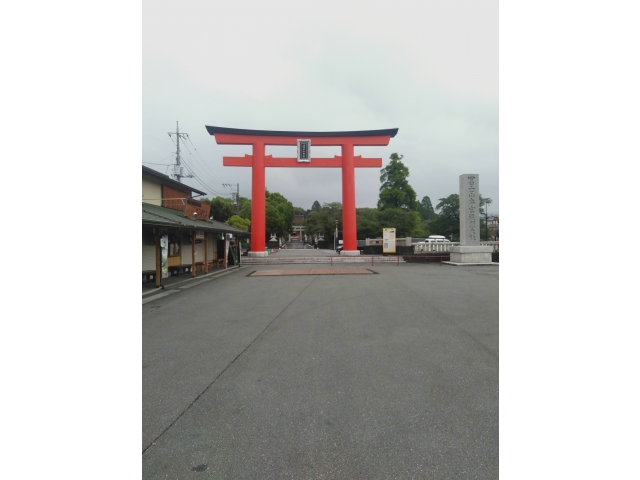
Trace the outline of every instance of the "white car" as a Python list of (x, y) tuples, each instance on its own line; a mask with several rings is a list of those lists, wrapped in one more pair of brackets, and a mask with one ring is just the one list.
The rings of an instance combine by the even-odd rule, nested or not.
[(450, 240), (446, 239), (446, 237), (439, 235), (431, 235), (424, 241), (427, 242), (450, 242)]

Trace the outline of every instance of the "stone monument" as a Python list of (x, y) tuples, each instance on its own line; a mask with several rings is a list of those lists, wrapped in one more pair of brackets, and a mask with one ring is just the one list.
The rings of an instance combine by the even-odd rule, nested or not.
[(479, 174), (464, 174), (459, 177), (460, 191), (460, 246), (451, 246), (450, 260), (449, 264), (459, 265), (482, 264), (480, 265), (492, 264), (492, 246), (480, 246), (479, 185)]

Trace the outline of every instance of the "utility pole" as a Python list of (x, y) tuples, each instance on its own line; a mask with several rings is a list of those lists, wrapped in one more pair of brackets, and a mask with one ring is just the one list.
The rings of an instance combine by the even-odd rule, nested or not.
[[(236, 213), (239, 214), (239, 183), (235, 186), (237, 186), (237, 190), (235, 194), (233, 193), (232, 192), (232, 197), (235, 196), (235, 199)], [(223, 183), (223, 186), (228, 187), (232, 187), (232, 185), (231, 184)]]
[(485, 210), (485, 235), (487, 239), (488, 240), (489, 240), (488, 231), (488, 205), (492, 203), (492, 200), (489, 198), (485, 199), (484, 198), (485, 206), (484, 204)]
[(178, 182), (181, 182), (181, 178), (192, 178), (194, 175), (183, 175), (183, 168), (180, 162), (180, 139), (182, 135), (184, 139), (189, 137), (187, 133), (180, 134), (178, 124), (176, 121), (176, 132), (168, 132), (168, 136), (176, 135), (176, 143), (177, 147), (176, 156), (176, 163), (174, 166), (174, 176)]

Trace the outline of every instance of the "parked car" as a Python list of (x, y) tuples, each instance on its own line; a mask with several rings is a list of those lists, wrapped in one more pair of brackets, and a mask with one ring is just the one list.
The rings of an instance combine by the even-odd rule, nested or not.
[(450, 242), (450, 240), (446, 239), (446, 237), (439, 235), (431, 235), (424, 241), (427, 242)]

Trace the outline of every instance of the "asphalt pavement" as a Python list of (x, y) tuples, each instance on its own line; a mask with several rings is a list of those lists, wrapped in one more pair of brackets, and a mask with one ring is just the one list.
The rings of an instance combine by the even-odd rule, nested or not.
[[(257, 270), (278, 270), (280, 265), (251, 265), (176, 285), (167, 296), (156, 295), (142, 306), (143, 360), (143, 399), (142, 462), (144, 479), (174, 478), (277, 479), (498, 478), (498, 266), (458, 267), (411, 263), (399, 265), (380, 264), (370, 268), (376, 275), (247, 276)], [(333, 268), (329, 265), (287, 265), (286, 269)]]

